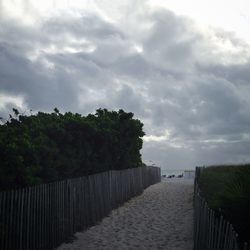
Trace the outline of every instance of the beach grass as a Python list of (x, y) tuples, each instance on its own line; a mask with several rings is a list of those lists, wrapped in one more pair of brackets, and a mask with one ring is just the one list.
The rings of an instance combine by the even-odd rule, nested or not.
[(239, 234), (241, 241), (249, 241), (250, 231), (250, 164), (243, 165), (215, 166), (207, 167), (203, 170), (199, 179), (199, 184), (200, 188), (208, 203), (209, 207), (222, 214), (225, 218), (231, 222), (236, 230)]

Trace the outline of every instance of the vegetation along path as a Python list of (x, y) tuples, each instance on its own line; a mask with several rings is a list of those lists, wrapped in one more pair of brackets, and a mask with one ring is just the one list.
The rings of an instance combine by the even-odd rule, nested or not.
[(76, 239), (73, 243), (63, 244), (57, 249), (62, 250), (71, 249), (78, 250), (82, 249), (91, 250), (136, 249), (156, 249), (179, 250), (189, 250), (193, 249), (193, 206), (192, 201), (193, 189), (193, 185), (192, 181), (182, 180), (167, 180), (149, 187), (139, 196), (132, 199), (121, 207), (112, 211), (109, 217), (104, 218), (101, 223), (86, 230), (88, 231), (76, 233)]

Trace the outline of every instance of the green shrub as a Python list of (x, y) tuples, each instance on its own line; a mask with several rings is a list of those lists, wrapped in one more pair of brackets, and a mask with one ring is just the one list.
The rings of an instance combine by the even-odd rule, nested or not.
[(142, 165), (140, 150), (142, 148), (143, 124), (138, 120), (133, 118), (133, 113), (127, 113), (122, 110), (117, 111), (109, 111), (105, 109), (98, 109), (95, 114), (90, 114), (85, 117), (79, 114), (75, 114), (68, 112), (62, 115), (56, 108), (52, 114), (39, 112), (35, 115), (28, 116), (20, 115), (18, 111), (13, 109), (14, 113), (14, 118), (10, 115), (10, 120), (4, 124), (0, 126), (0, 157), (1, 161), (0, 170), (0, 190), (22, 187), (35, 184), (92, 174), (113, 169), (121, 169), (138, 167)]
[(223, 214), (225, 218), (231, 222), (234, 226), (236, 230), (239, 234), (242, 241), (246, 241), (249, 240), (250, 232), (250, 165), (236, 165), (234, 166), (222, 166), (208, 167), (203, 170), (200, 177), (199, 181), (199, 185), (210, 207)]

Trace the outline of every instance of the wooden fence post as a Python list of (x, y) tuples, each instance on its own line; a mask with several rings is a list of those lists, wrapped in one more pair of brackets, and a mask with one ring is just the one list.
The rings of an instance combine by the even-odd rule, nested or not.
[(113, 170), (106, 172), (93, 175), (30, 187), (17, 190), (0, 192), (0, 250), (48, 250), (53, 249), (79, 230), (83, 230), (99, 221), (113, 209), (117, 207), (132, 197), (141, 193), (147, 187), (161, 180), (159, 168), (151, 167), (142, 167), (138, 168), (121, 170)]
[[(219, 216), (211, 209), (207, 205), (207, 203), (204, 198), (200, 195), (201, 193), (199, 189), (199, 179), (204, 167), (196, 167), (195, 179), (194, 184), (194, 250), (202, 250), (206, 249), (211, 250), (239, 250), (238, 239), (238, 235), (234, 230), (232, 225), (223, 218), (223, 216)], [(247, 243), (244, 243), (244, 250), (248, 249)]]

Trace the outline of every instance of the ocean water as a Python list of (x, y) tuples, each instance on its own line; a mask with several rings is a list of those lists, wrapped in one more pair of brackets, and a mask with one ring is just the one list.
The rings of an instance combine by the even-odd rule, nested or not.
[(175, 175), (183, 174), (185, 170), (195, 170), (193, 169), (161, 169), (161, 175), (167, 175), (165, 176), (172, 175), (174, 174)]

